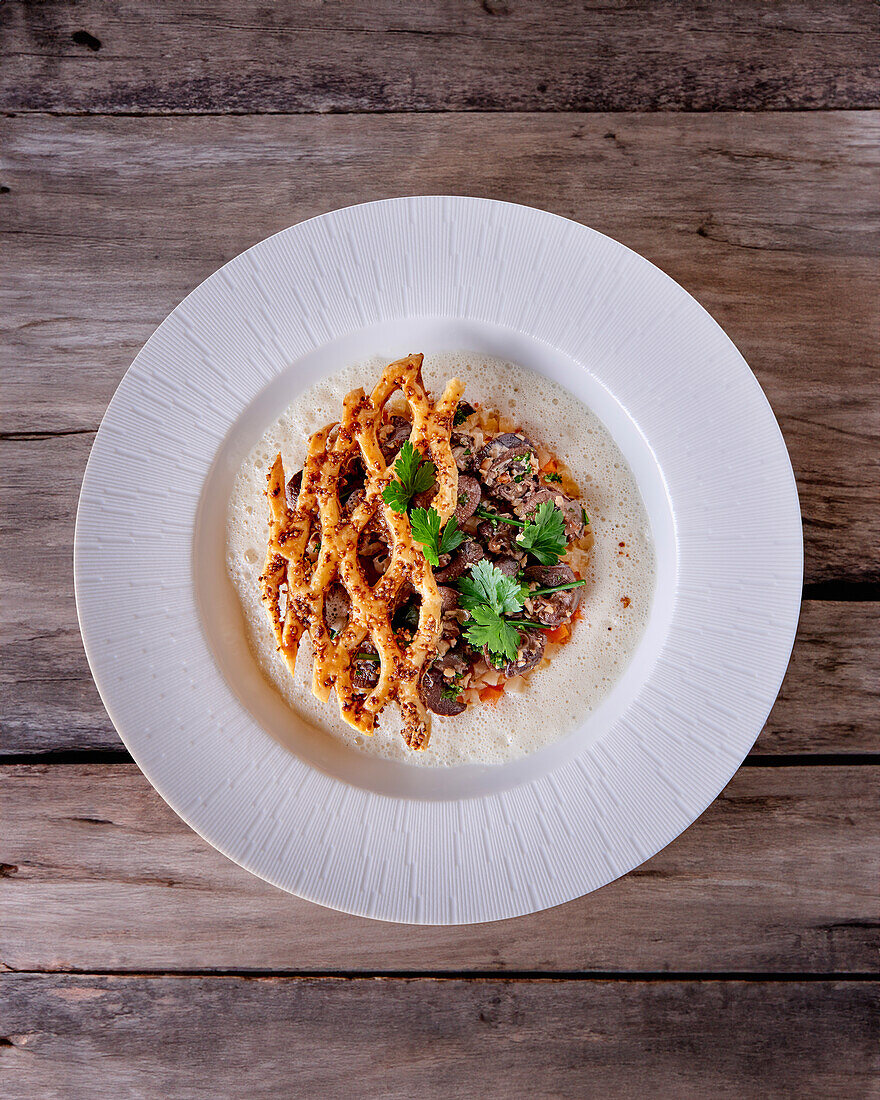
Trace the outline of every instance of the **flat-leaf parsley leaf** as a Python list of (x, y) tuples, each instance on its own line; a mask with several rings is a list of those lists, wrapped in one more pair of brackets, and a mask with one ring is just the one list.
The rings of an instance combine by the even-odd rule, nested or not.
[(470, 610), (482, 604), (487, 605), (498, 614), (509, 615), (521, 611), (523, 607), (521, 585), (513, 579), (508, 577), (487, 559), (483, 559), (470, 567), (470, 576), (464, 575), (459, 579), (458, 586), (461, 595), (459, 601), (460, 606)]
[(450, 553), (459, 547), (466, 537), (459, 529), (454, 515), (449, 520), (440, 534), (441, 519), (439, 514), (432, 506), (428, 510), (421, 508), (413, 508), (410, 517), (411, 530), (414, 540), (422, 545), (424, 555), (429, 564), (435, 567), (439, 564), (439, 555)]
[(458, 580), (459, 604), (469, 612), (469, 618), (464, 622), (465, 636), (473, 646), (486, 649), (496, 667), (502, 667), (505, 662), (515, 660), (521, 639), (520, 627), (549, 629), (542, 624), (526, 620), (504, 618), (522, 611), (527, 586), (503, 574), (499, 568), (484, 558), (470, 567), (470, 576), (464, 575)]
[(520, 641), (520, 634), (516, 627), (505, 620), (491, 607), (485, 604), (479, 604), (470, 610), (470, 618), (466, 623), (465, 635), (470, 643), (477, 648), (486, 647), (491, 654), (505, 657), (509, 661), (515, 661)]
[(556, 564), (566, 551), (567, 543), (565, 532), (565, 522), (562, 511), (548, 500), (539, 505), (535, 514), (516, 537), (516, 542), (522, 549), (526, 550), (540, 562), (546, 565)]
[(434, 486), (436, 469), (432, 461), (424, 460), (420, 452), (408, 440), (403, 443), (394, 466), (394, 472), (399, 480), (390, 483), (382, 492), (383, 501), (393, 510), (400, 513), (405, 512), (413, 496)]

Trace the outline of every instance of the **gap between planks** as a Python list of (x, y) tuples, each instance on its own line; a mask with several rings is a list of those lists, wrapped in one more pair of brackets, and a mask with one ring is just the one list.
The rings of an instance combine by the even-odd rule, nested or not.
[[(83, 748), (78, 750), (49, 751), (42, 753), (38, 751), (0, 754), (0, 768), (27, 765), (63, 766), (86, 765), (111, 767), (134, 764), (133, 759), (127, 749), (108, 750)], [(879, 766), (880, 752), (835, 753), (764, 754), (756, 753), (745, 757), (739, 767), (760, 768)]]
[(83, 969), (76, 967), (51, 967), (23, 969), (3, 965), (0, 969), (0, 984), (4, 974), (51, 978), (61, 976), (76, 978), (128, 978), (148, 981), (166, 978), (197, 979), (213, 978), (230, 981), (264, 981), (269, 978), (285, 981), (433, 981), (506, 982), (545, 982), (560, 985), (574, 981), (607, 982), (719, 982), (780, 983), (803, 982), (819, 983), (832, 981), (879, 982), (878, 975), (856, 971), (844, 971), (831, 974), (812, 974), (808, 971), (786, 971), (770, 970), (753, 974), (747, 970), (572, 970), (568, 971), (542, 970), (289, 970), (283, 969), (240, 970), (206, 967), (199, 969), (113, 970)]

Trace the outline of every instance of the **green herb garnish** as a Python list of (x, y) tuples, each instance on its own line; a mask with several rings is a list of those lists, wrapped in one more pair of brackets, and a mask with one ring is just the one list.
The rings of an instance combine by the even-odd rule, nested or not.
[(486, 605), (479, 605), (471, 610), (471, 616), (466, 625), (465, 635), (470, 643), (478, 648), (486, 647), (492, 655), (503, 657), (510, 661), (515, 661), (520, 641), (520, 633), (517, 628)]
[(560, 474), (552, 472), (549, 472), (543, 475), (542, 475), (545, 481), (556, 483), (561, 483), (562, 479)]
[(527, 596), (543, 595), (548, 595), (553, 593), (573, 589), (582, 586), (586, 584), (586, 580), (582, 579), (574, 582), (547, 587), (543, 587), (529, 590), (526, 593)]
[(459, 427), (475, 411), (473, 407), (465, 402), (459, 402), (457, 406), (453, 419), (453, 427)]
[(499, 660), (514, 661), (521, 641), (520, 627), (547, 629), (544, 625), (526, 620), (506, 618), (523, 610), (524, 588), (520, 583), (502, 573), (500, 569), (485, 558), (470, 568), (470, 576), (462, 576), (457, 583), (460, 594), (459, 604), (469, 612), (469, 617), (465, 622), (465, 635), (470, 643), (477, 648), (486, 648), (497, 668)]
[(535, 514), (516, 537), (516, 543), (543, 564), (548, 565), (556, 564), (564, 554), (567, 548), (567, 539), (565, 533), (565, 521), (561, 510), (548, 500), (539, 505)]
[(459, 529), (454, 516), (449, 519), (441, 534), (441, 519), (434, 507), (426, 508), (413, 508), (410, 517), (411, 530), (414, 540), (422, 545), (424, 556), (431, 566), (438, 567), (440, 555), (449, 553), (458, 548), (465, 539), (465, 535)]
[(457, 581), (460, 594), (459, 605), (469, 611), (483, 604), (487, 605), (499, 614), (510, 615), (521, 611), (523, 606), (522, 586), (514, 579), (507, 576), (487, 559), (483, 559), (470, 567), (470, 576), (464, 575)]
[(541, 563), (547, 565), (556, 564), (564, 554), (567, 548), (567, 538), (565, 534), (565, 519), (560, 509), (553, 503), (545, 500), (537, 509), (533, 516), (525, 521), (497, 514), (480, 507), (476, 510), (476, 514), (482, 518), (492, 521), (495, 526), (500, 522), (521, 528), (521, 532), (516, 538), (517, 545), (531, 554)]
[(398, 480), (391, 482), (382, 492), (383, 501), (394, 511), (402, 514), (406, 511), (413, 496), (434, 486), (436, 469), (434, 463), (428, 460), (424, 460), (420, 452), (408, 440), (403, 443), (393, 468)]
[(497, 526), (498, 521), (522, 528), (526, 526), (525, 521), (497, 514), (481, 507), (478, 507), (475, 514), (491, 521)]

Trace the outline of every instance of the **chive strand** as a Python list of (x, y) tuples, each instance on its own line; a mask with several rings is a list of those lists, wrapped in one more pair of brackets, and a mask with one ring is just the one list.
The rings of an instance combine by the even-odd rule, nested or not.
[(529, 591), (528, 596), (543, 595), (548, 595), (556, 592), (568, 590), (585, 585), (587, 580), (582, 579), (577, 581), (556, 586), (533, 589)]
[(523, 528), (526, 526), (526, 522), (510, 517), (506, 517), (478, 507), (475, 513), (485, 519), (507, 523), (511, 525)]

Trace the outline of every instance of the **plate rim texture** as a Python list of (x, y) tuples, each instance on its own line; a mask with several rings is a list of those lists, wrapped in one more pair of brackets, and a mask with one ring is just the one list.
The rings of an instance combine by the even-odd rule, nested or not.
[[(96, 435), (81, 488), (74, 545), (76, 603), (86, 654), (104, 706), (135, 762), (176, 813), (213, 846), (254, 874), (305, 899), (354, 914), (405, 923), (462, 924), (510, 918), (569, 901), (622, 876), (662, 849), (700, 816), (732, 777), (764, 726), (787, 667), (799, 617), (804, 550), (796, 485), (782, 434), (756, 378), (724, 331), (684, 289), (643, 257), (594, 229), (535, 207), (460, 196), (416, 196), (349, 206), (291, 226), (244, 251), (194, 289), (153, 333), (119, 384)], [(510, 327), (546, 341), (592, 370), (630, 412), (656, 454), (672, 500), (678, 546), (676, 605), (665, 645), (648, 679), (603, 739), (548, 774), (494, 795), (448, 802), (393, 798), (345, 784), (303, 763), (261, 730), (221, 678), (201, 628), (192, 589), (191, 546), (201, 487), (228, 428), (279, 370), (333, 339), (381, 321), (416, 316), (460, 317)]]

